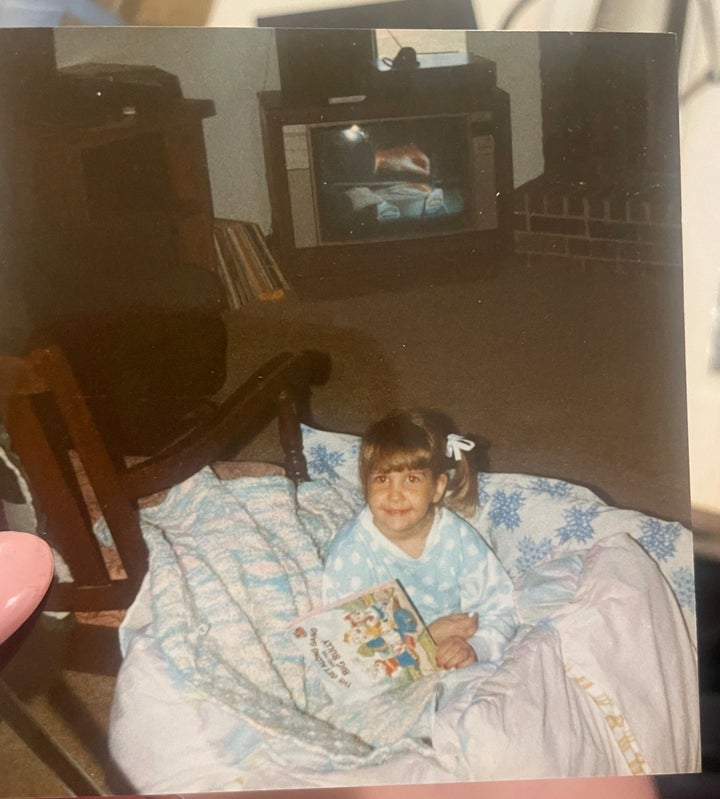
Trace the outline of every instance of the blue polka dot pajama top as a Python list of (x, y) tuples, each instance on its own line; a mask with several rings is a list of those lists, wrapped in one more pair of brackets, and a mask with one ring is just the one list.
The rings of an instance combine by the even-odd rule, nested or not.
[(476, 653), (479, 662), (498, 662), (517, 627), (512, 582), (493, 552), (474, 529), (461, 518), (446, 508), (437, 506), (434, 520), (422, 555), (418, 558), (411, 557), (383, 535), (374, 524), (370, 510), (367, 506), (358, 516), (341, 530), (332, 541), (326, 561), (323, 579), (323, 599), (327, 604), (389, 580), (398, 579), (427, 624), (452, 613), (478, 613), (478, 631), (469, 641)]

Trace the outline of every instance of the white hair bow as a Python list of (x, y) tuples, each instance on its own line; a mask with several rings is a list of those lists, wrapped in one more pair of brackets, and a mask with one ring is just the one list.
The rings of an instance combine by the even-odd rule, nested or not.
[(472, 441), (459, 435), (450, 433), (447, 437), (446, 454), (448, 458), (453, 458), (457, 461), (461, 460), (461, 452), (463, 451), (468, 452), (475, 448), (475, 443)]

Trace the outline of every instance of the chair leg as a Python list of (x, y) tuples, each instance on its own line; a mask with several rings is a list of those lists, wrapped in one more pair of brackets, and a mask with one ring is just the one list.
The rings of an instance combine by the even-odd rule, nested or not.
[(4, 720), (25, 744), (53, 773), (74, 796), (94, 796), (102, 795), (103, 789), (95, 783), (73, 758), (53, 740), (4, 681), (0, 678), (0, 720)]
[(304, 482), (309, 479), (306, 460), (303, 451), (303, 443), (301, 430), (294, 400), (289, 391), (285, 390), (278, 395), (278, 418), (279, 434), (282, 448), (285, 455), (285, 466), (286, 474), (296, 483)]
[[(75, 578), (87, 585), (107, 583), (107, 571), (98, 546), (92, 546), (92, 525), (81, 497), (79, 487), (74, 484), (67, 453), (54, 446), (35, 411), (30, 397), (17, 397), (8, 407), (6, 425), (10, 435), (13, 449), (20, 459), (39, 502), (42, 512), (47, 515), (51, 542), (61, 553)], [(80, 531), (85, 531), (86, 545), (81, 548), (73, 545), (80, 537)]]

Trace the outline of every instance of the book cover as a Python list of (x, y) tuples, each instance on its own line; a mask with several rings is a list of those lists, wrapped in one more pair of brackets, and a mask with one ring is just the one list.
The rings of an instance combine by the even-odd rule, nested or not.
[(435, 661), (435, 644), (418, 612), (398, 581), (388, 581), (319, 609), (296, 620), (291, 627), (295, 641), (308, 660), (324, 675), (327, 689), (335, 701), (353, 701), (413, 682), (439, 669)]

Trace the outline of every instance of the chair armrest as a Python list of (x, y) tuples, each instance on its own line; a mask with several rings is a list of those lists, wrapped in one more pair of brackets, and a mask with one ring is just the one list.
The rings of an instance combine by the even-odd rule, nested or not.
[(137, 498), (169, 488), (190, 476), (208, 464), (222, 457), (231, 442), (241, 444), (274, 416), (279, 416), (281, 439), (290, 475), (297, 481), (308, 478), (301, 450), (299, 423), (295, 417), (294, 411), (303, 404), (311, 386), (325, 383), (330, 373), (329, 358), (321, 353), (309, 351), (296, 355), (285, 352), (268, 361), (223, 402), (212, 417), (203, 421), (191, 431), (154, 456), (129, 468), (122, 478), (126, 491)]

